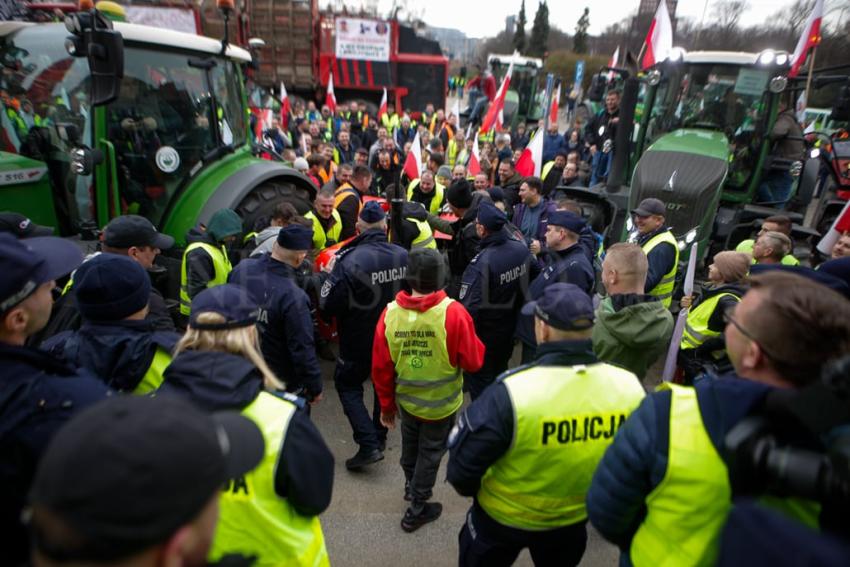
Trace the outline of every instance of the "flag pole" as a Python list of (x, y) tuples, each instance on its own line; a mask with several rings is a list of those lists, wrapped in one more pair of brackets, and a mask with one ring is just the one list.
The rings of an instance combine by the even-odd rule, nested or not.
[(812, 80), (815, 63), (815, 59), (818, 46), (819, 45), (815, 45), (812, 49), (810, 62), (809, 67), (805, 93), (805, 99), (808, 107), (809, 96)]
[(645, 51), (647, 43), (646, 40), (644, 40), (636, 61), (637, 61), (638, 67), (639, 69), (642, 68), (642, 61), (643, 55)]

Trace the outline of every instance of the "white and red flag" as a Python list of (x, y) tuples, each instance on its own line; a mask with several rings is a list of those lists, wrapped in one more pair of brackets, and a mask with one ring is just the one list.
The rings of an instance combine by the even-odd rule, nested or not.
[(280, 117), (281, 125), (284, 130), (288, 129), (291, 107), (288, 95), (283, 82), (281, 80), (280, 87), (280, 104), (281, 102)]
[(476, 131), (473, 145), (467, 168), (469, 175), (474, 176), (481, 172), (480, 162), (480, 158), (478, 142), (478, 136), (480, 132)]
[(829, 230), (821, 239), (816, 248), (825, 256), (830, 256), (833, 247), (841, 235), (845, 232), (850, 231), (850, 202), (849, 200), (833, 223)]
[(652, 22), (645, 40), (645, 51), (642, 62), (642, 68), (646, 69), (668, 58), (669, 54), (673, 47), (673, 36), (672, 25), (666, 3), (666, 0), (660, 0), (658, 6), (656, 13)]
[(494, 99), (491, 103), (487, 113), (482, 122), (480, 132), (487, 133), (496, 126), (504, 107), (505, 97), (510, 85), (513, 67), (513, 59), (510, 64), (507, 72), (500, 86)]
[(549, 115), (549, 122), (553, 125), (557, 125), (558, 121), (559, 100), (561, 95), (561, 85), (559, 84), (552, 94), (552, 97)]
[[(619, 45), (618, 45), (608, 63), (608, 67), (616, 67), (619, 60)], [(609, 71), (607, 75), (607, 79), (610, 83), (614, 76), (614, 71)]]
[(421, 145), (418, 130), (412, 142), (410, 151), (408, 152), (403, 165), (403, 172), (405, 173), (409, 180), (419, 179), (422, 162)]
[(535, 133), (528, 145), (523, 151), (515, 166), (516, 172), (525, 177), (531, 176), (540, 177), (542, 166), (543, 143), (545, 135), (543, 129), (538, 129)]
[(330, 73), (328, 85), (326, 95), (325, 104), (329, 107), (331, 114), (335, 114), (336, 108), (336, 102), (333, 83), (333, 75), (334, 74)]
[(823, 15), (823, 0), (816, 0), (815, 4), (805, 24), (802, 34), (797, 43), (794, 52), (791, 57), (791, 68), (787, 76), (792, 78), (797, 76), (808, 55), (809, 51), (820, 43), (821, 39), (820, 29)]
[(382, 97), (378, 111), (377, 115), (377, 119), (379, 123), (384, 115), (387, 114), (388, 108), (388, 99), (387, 90), (388, 89), (384, 88)]

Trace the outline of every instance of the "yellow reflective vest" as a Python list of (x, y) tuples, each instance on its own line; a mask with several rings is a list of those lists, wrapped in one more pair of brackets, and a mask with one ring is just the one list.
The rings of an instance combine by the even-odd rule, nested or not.
[[(444, 200), (445, 187), (441, 184), (435, 182), (434, 193), (428, 208), (429, 212), (434, 215), (438, 215)], [(407, 201), (413, 201), (414, 189), (419, 186), (420, 180), (419, 178), (412, 180), (408, 186), (407, 195)]]
[(668, 461), (667, 470), (662, 481), (649, 495), (646, 500), (647, 514), (631, 541), (630, 558), (635, 567), (694, 566), (713, 565), (717, 557), (720, 532), (731, 505), (731, 491), (726, 467), (705, 429), (694, 388), (665, 383), (660, 387), (671, 389)]
[(158, 389), (164, 381), (164, 372), (172, 360), (172, 354), (163, 348), (157, 347), (154, 357), (148, 369), (142, 379), (137, 385), (132, 393), (138, 395), (148, 394)]
[[(461, 370), (451, 365), (447, 348), (446, 313), (453, 300), (447, 297), (438, 304), (424, 312), (403, 308), (395, 301), (388, 304), (384, 320), (386, 327), (385, 335), (396, 373), (396, 398), (400, 406), (413, 416), (432, 421), (446, 418), (456, 412), (463, 403), (463, 383)], [(411, 350), (410, 342), (415, 340), (418, 348)]]
[(711, 330), (709, 327), (709, 321), (719, 302), (722, 298), (727, 296), (733, 298), (737, 301), (740, 301), (740, 297), (732, 293), (720, 293), (708, 298), (688, 312), (680, 346), (682, 350), (698, 348), (708, 339), (720, 336), (721, 332)]
[(339, 242), (342, 225), (341, 217), (335, 208), (332, 212), (333, 223), (327, 233), (321, 223), (318, 217), (313, 211), (309, 211), (304, 218), (311, 220), (313, 231), (313, 248), (318, 251), (322, 250)]
[(607, 447), (611, 444), (617, 431), (645, 396), (643, 388), (635, 375), (628, 371), (605, 363), (566, 367), (531, 366), (501, 378), (509, 394), (515, 418), (514, 438), (509, 450), (486, 471), (476, 498), (483, 510), (494, 520), (506, 526), (535, 531), (549, 530), (583, 521), (587, 518), (585, 500), (592, 476)]
[(242, 410), (242, 414), (252, 420), (261, 430), (265, 443), (265, 454), (259, 465), (243, 477), (229, 481), (222, 491), (219, 506), (219, 518), (209, 558), (214, 563), (229, 554), (258, 557), (254, 565), (260, 567), (301, 566), (330, 566), (321, 525), (317, 516), (304, 516), (298, 513), (288, 501), (275, 492), (275, 474), (289, 423), (296, 409), (295, 404), (266, 392), (261, 392), (255, 400)]
[(206, 287), (210, 288), (226, 283), (229, 274), (232, 269), (226, 250), (222, 245), (220, 248), (204, 242), (194, 242), (187, 247), (184, 253), (181, 266), (181, 278), (180, 282), (179, 307), (181, 315), (189, 316), (191, 311), (191, 299), (188, 292), (187, 257), (190, 252), (196, 249), (202, 249), (210, 256), (214, 269), (214, 273), (213, 278), (208, 281)]
[[(735, 252), (743, 252), (752, 255), (755, 241), (754, 239), (748, 239), (739, 243), (736, 247)], [(782, 257), (781, 264), (789, 266), (795, 266), (800, 264), (799, 260), (792, 255), (789, 254)], [(755, 259), (753, 259), (753, 263), (755, 263)]]
[(679, 257), (679, 251), (678, 244), (671, 231), (667, 230), (649, 239), (642, 247), (644, 253), (648, 256), (652, 249), (663, 243), (668, 243), (672, 245), (675, 251), (675, 258), (671, 270), (665, 274), (657, 285), (652, 289), (648, 291), (649, 294), (659, 298), (665, 307), (670, 307), (672, 301), (672, 297), (678, 265)]

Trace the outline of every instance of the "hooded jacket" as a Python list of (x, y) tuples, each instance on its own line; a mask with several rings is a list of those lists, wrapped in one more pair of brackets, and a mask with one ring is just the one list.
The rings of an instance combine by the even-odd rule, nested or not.
[(256, 246), (253, 251), (251, 251), (250, 256), (254, 257), (271, 252), (281, 227), (277, 226), (269, 226), (254, 236)]
[(624, 367), (643, 379), (649, 366), (666, 351), (671, 340), (674, 324), (673, 316), (658, 299), (648, 295), (626, 294), (618, 294), (604, 298), (596, 312), (596, 319), (592, 336), (594, 351), (600, 360)]
[[(255, 399), (263, 389), (263, 379), (257, 368), (247, 359), (230, 353), (207, 351), (183, 351), (175, 358), (166, 370), (164, 383), (158, 391), (158, 395), (178, 395), (190, 400), (203, 410), (209, 412), (229, 410), (240, 411)], [(304, 515), (319, 515), (330, 504), (333, 482), (334, 459), (322, 436), (309, 418), (302, 399), (286, 395), (299, 408), (293, 415), (287, 429), (275, 469), (274, 487), (276, 494), (288, 500), (298, 512)]]

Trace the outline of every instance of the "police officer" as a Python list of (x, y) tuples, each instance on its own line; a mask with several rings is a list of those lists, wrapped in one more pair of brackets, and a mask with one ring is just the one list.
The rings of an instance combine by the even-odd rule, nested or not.
[(459, 298), (474, 320), (477, 333), (486, 347), (485, 360), (481, 370), (475, 373), (465, 373), (464, 380), (466, 388), (473, 400), (505, 370), (513, 350), (513, 338), (519, 312), (530, 277), (532, 257), (525, 243), (510, 237), (504, 227), (507, 220), (505, 214), (489, 202), (482, 202), (478, 209), (476, 231), (481, 239), (479, 252), (471, 261), (462, 276)]
[(292, 224), (280, 229), (271, 254), (245, 260), (235, 267), (228, 281), (245, 287), (259, 303), (261, 308), (258, 322), (263, 356), (275, 374), (286, 383), (286, 389), (316, 404), (322, 397), (322, 382), (320, 369), (316, 354), (309, 296), (297, 284), (297, 271), (312, 248), (314, 236), (311, 229), (299, 224)]
[(256, 557), (256, 565), (330, 565), (318, 515), (330, 504), (333, 482), (334, 459), (321, 435), (309, 418), (304, 400), (281, 390), (283, 385), (270, 369), (256, 347), (259, 306), (245, 289), (231, 283), (201, 292), (193, 301), (191, 316), (186, 334), (178, 345), (174, 360), (167, 370), (159, 396), (179, 395), (187, 398), (207, 412), (237, 409), (262, 429), (266, 449), (263, 459), (254, 471), (231, 479), (221, 491), (219, 522), (209, 557), (213, 562), (233, 553)]
[(73, 243), (59, 238), (40, 237), (19, 241), (12, 234), (0, 233), (0, 328), (0, 436), (0, 522), (6, 544), (3, 550), (4, 561), (14, 565), (27, 563), (30, 537), (20, 520), (36, 465), (48, 442), (62, 425), (82, 408), (108, 396), (108, 387), (85, 371), (79, 372), (41, 350), (24, 346), (27, 338), (41, 329), (48, 321), (52, 305), (52, 292), (56, 279), (69, 273), (80, 264), (83, 256)]
[(450, 455), (446, 478), (461, 495), (475, 497), (460, 534), (460, 566), (511, 565), (521, 550), (527, 546), (536, 565), (578, 565), (586, 546), (585, 496), (593, 471), (623, 422), (645, 395), (638, 378), (624, 369), (598, 361), (592, 352), (593, 305), (589, 296), (573, 284), (557, 283), (546, 288), (540, 299), (525, 306), (522, 311), (534, 314), (538, 348), (535, 362), (504, 374), (463, 412), (449, 439)]
[(213, 214), (204, 232), (192, 230), (187, 237), (188, 245), (184, 253), (181, 267), (180, 312), (182, 316), (188, 317), (190, 313), (191, 301), (201, 290), (225, 283), (232, 268), (226, 245), (235, 240), (242, 231), (242, 221), (236, 212), (230, 209), (222, 209)]
[(320, 309), (326, 316), (336, 317), (339, 329), (340, 348), (334, 379), (344, 411), (352, 427), (355, 441), (359, 446), (357, 454), (345, 462), (350, 471), (383, 459), (387, 429), (380, 423), (380, 406), (375, 396), (371, 419), (363, 401), (363, 383), (370, 375), (372, 341), (381, 312), (400, 290), (406, 274), (407, 252), (404, 248), (387, 242), (386, 214), (377, 202), (370, 202), (363, 206), (357, 225), (360, 235), (341, 248), (329, 278), (321, 288)]
[[(584, 249), (579, 242), (580, 236), (586, 225), (583, 219), (572, 213), (565, 211), (554, 211), (550, 213), (546, 233), (545, 267), (540, 274), (535, 277), (529, 288), (529, 298), (533, 300), (539, 299), (547, 287), (559, 282), (573, 284), (592, 297), (595, 280), (593, 268), (588, 260)], [(522, 364), (529, 363), (534, 359), (534, 351), (536, 347), (532, 315), (519, 316), (517, 328), (517, 337), (522, 341)]]
[(66, 331), (47, 340), (42, 348), (78, 367), (85, 368), (116, 390), (138, 394), (147, 394), (157, 389), (162, 382), (163, 373), (171, 360), (171, 352), (179, 339), (177, 332), (153, 331), (146, 319), (151, 286), (150, 278), (142, 266), (129, 258), (110, 254), (101, 254), (84, 263), (74, 274), (75, 283), (72, 289), (83, 323), (78, 331)]
[(670, 307), (675, 283), (679, 257), (679, 251), (677, 242), (670, 228), (665, 225), (665, 215), (666, 208), (663, 202), (654, 198), (648, 198), (641, 201), (637, 208), (631, 211), (638, 231), (637, 243), (641, 246), (647, 256), (649, 266), (645, 287), (645, 292), (659, 298), (665, 307)]
[(318, 192), (314, 201), (314, 210), (309, 211), (305, 216), (313, 225), (313, 248), (317, 253), (340, 241), (342, 226), (342, 221), (339, 213), (334, 207), (335, 196), (333, 191), (323, 189)]

